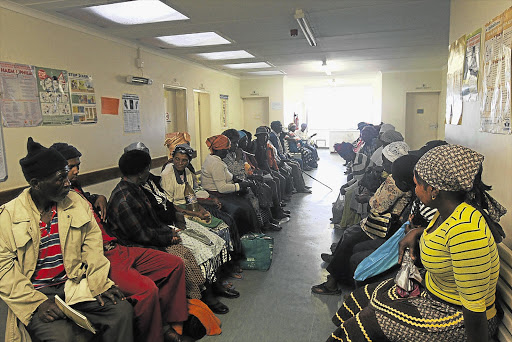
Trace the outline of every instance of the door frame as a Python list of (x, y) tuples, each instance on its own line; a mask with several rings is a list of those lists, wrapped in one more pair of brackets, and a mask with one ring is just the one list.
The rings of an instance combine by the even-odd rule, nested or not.
[(168, 90), (181, 90), (185, 91), (185, 113), (187, 132), (190, 133), (189, 120), (189, 116), (188, 95), (188, 91), (186, 87), (179, 86), (166, 84), (163, 84), (163, 88), (164, 92)]

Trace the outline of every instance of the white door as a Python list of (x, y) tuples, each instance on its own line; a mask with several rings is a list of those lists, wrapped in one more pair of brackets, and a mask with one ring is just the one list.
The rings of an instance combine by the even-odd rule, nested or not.
[(256, 128), (263, 125), (265, 126), (269, 126), (269, 97), (259, 97), (255, 98), (243, 98), (244, 124), (244, 129), (254, 134)]
[(411, 149), (414, 150), (419, 148), (429, 141), (437, 139), (439, 98), (439, 92), (423, 92), (419, 93), (407, 93), (406, 98), (406, 125), (405, 140)]

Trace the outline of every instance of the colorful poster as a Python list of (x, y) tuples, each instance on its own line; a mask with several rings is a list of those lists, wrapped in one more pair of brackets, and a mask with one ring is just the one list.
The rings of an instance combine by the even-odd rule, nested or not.
[(510, 8), (502, 14), (498, 16), (485, 25), (484, 55), (482, 73), (482, 85), (480, 91), (481, 106), (480, 113), (481, 131), (493, 133), (510, 134), (510, 105), (511, 57), (512, 31), (512, 8)]
[(78, 124), (97, 123), (97, 118), (96, 99), (92, 76), (83, 74), (73, 73), (69, 72), (68, 75), (71, 97), (71, 104), (73, 116), (73, 124)]
[(34, 66), (4, 62), (0, 62), (0, 113), (2, 117), (2, 122), (5, 127), (28, 127), (37, 126), (42, 123), (42, 116), (38, 98), (38, 92), (36, 75)]
[(71, 124), (73, 119), (71, 110), (67, 71), (63, 70), (46, 68), (36, 67), (40, 105), (43, 119), (43, 125), (64, 125)]
[(141, 131), (140, 110), (140, 103), (139, 96), (132, 94), (123, 94), (122, 97), (123, 106), (124, 122), (124, 132), (128, 133), (139, 132)]
[(228, 95), (222, 95), (221, 93), (220, 98), (221, 104), (221, 108), (220, 117), (221, 127), (227, 127), (228, 125), (227, 119), (228, 113)]
[(480, 65), (480, 60), (481, 32), (481, 28), (467, 36), (466, 41), (466, 45), (464, 69), (464, 75), (462, 89), (462, 94), (464, 102), (473, 102), (478, 100), (478, 81)]
[(462, 120), (462, 84), (464, 64), (464, 59), (465, 45), (466, 41), (465, 36), (463, 36), (449, 46), (449, 54), (447, 76), (447, 86), (446, 109), (446, 124), (460, 125)]

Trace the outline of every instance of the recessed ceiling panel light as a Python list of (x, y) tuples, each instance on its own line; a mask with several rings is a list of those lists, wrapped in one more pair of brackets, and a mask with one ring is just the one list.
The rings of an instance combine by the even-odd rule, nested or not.
[(189, 19), (189, 18), (160, 1), (158, 0), (136, 0), (89, 7), (83, 10), (99, 16), (116, 23), (126, 25), (131, 25), (157, 22), (183, 20)]
[(280, 71), (276, 70), (272, 70), (274, 71), (263, 71), (247, 72), (247, 74), (254, 75), (259, 75), (263, 76), (268, 75), (283, 75), (284, 73)]
[(250, 58), (254, 58), (254, 56), (248, 52), (244, 50), (238, 50), (234, 51), (227, 51), (217, 52), (205, 53), (201, 53), (195, 54), (198, 56), (205, 59), (212, 60), (224, 60), (235, 59)]
[(168, 44), (179, 47), (188, 47), (203, 46), (216, 45), (231, 44), (231, 42), (214, 32), (204, 32), (200, 33), (186, 34), (179, 35), (175, 35), (156, 37), (158, 39)]
[(268, 68), (272, 66), (264, 62), (255, 62), (253, 63), (245, 63), (229, 64), (223, 65), (226, 67), (232, 69), (249, 69), (264, 68)]

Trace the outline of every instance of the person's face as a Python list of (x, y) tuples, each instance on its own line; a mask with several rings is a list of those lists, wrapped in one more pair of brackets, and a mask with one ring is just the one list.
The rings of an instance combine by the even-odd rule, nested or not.
[(139, 175), (138, 180), (139, 178), (139, 185), (146, 183), (149, 178), (150, 172), (150, 166), (149, 166)]
[(187, 155), (182, 153), (176, 152), (173, 158), (173, 164), (178, 171), (182, 171), (187, 167), (189, 163), (189, 159)]
[(79, 157), (75, 158), (69, 159), (67, 161), (69, 170), (68, 174), (68, 178), (71, 184), (77, 181), (77, 179), (81, 162)]
[(276, 124), (274, 124), (273, 128), (275, 132), (280, 133), (282, 130), (282, 125), (280, 122)]
[(58, 171), (42, 180), (31, 180), (31, 186), (37, 191), (46, 199), (53, 202), (60, 202), (66, 197), (70, 190), (70, 182), (68, 178), (68, 166)]
[(233, 137), (235, 138), (230, 139), (231, 146), (230, 147), (229, 151), (233, 152), (238, 148), (239, 142), (239, 138)]
[(264, 146), (267, 142), (268, 138), (268, 135), (266, 134), (259, 134), (257, 135), (256, 136), (258, 145), (260, 146)]
[(239, 140), (238, 145), (241, 149), (246, 150), (248, 142), (248, 140), (246, 136), (243, 137)]
[(432, 194), (433, 188), (430, 186), (422, 182), (420, 183), (414, 174), (415, 191), (416, 195), (420, 201), (424, 204), (428, 206), (432, 206)]
[(389, 160), (384, 156), (382, 156), (383, 163), (382, 164), (382, 165), (384, 169), (387, 173), (391, 173), (392, 171), (392, 162)]

